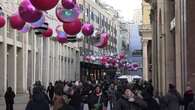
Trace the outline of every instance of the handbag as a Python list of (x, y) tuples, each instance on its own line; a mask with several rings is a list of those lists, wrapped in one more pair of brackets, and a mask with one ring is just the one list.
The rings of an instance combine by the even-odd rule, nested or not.
[(101, 102), (100, 104), (101, 98), (101, 94), (98, 99), (98, 103), (96, 104), (94, 104), (94, 106), (95, 110), (100, 110), (101, 106)]

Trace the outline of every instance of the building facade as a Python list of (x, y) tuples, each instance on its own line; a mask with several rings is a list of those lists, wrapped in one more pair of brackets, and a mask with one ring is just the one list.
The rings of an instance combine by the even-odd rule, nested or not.
[(194, 83), (195, 79), (194, 74), (195, 70), (193, 66), (195, 65), (194, 59), (195, 53), (194, 51), (195, 47), (193, 43), (195, 40), (193, 36), (195, 31), (193, 29), (195, 25), (194, 23), (195, 17), (193, 13), (195, 2), (194, 0), (150, 0), (149, 2), (151, 5), (151, 12), (152, 30), (153, 34), (152, 51), (153, 56), (152, 59), (152, 74), (154, 82), (155, 87), (158, 91), (162, 91), (164, 94), (168, 89), (168, 84), (171, 83), (175, 84), (177, 88), (180, 92), (184, 91), (186, 86), (190, 86), (195, 89)]
[(108, 55), (112, 55), (117, 53), (117, 39), (118, 33), (117, 29), (118, 25), (118, 12), (116, 11), (111, 7), (107, 5), (101, 3), (97, 0), (78, 0), (78, 2), (82, 11), (81, 16), (80, 14), (80, 19), (84, 22), (92, 23), (94, 25), (95, 29), (95, 31), (97, 31), (101, 33), (104, 32), (108, 32), (110, 36), (108, 46), (107, 46), (104, 48), (97, 48), (95, 45), (94, 38), (90, 36), (88, 37), (84, 37), (84, 41), (79, 43), (79, 47), (81, 52), (81, 70), (82, 80), (86, 80), (86, 76), (88, 80), (89, 79), (99, 79), (101, 75), (102, 77), (106, 69), (102, 65), (94, 61), (85, 61), (85, 56), (95, 56)]
[[(24, 34), (11, 28), (9, 22), (9, 16), (13, 15), (14, 10), (18, 8), (18, 1), (8, 0), (0, 0), (1, 6), (5, 15), (3, 16), (8, 19), (6, 19), (6, 26), (0, 30), (0, 95), (3, 95), (7, 88), (7, 87), (11, 86), (16, 93), (19, 94), (26, 93), (28, 88), (32, 86), (35, 81), (40, 80), (46, 87), (49, 82), (53, 82), (57, 80), (64, 80), (68, 81), (73, 80), (80, 80), (80, 53), (79, 49), (70, 44), (61, 44), (54, 40), (50, 38), (44, 38), (41, 36), (36, 36), (33, 30), (29, 32)], [(58, 24), (54, 15), (52, 11), (51, 13), (47, 14), (46, 18), (50, 26), (54, 29)]]
[(150, 4), (146, 2), (143, 0), (142, 1), (142, 20), (143, 22), (139, 29), (140, 29), (140, 34), (142, 38), (142, 42), (143, 58), (143, 76), (144, 80), (148, 80), (152, 78), (151, 75), (152, 75), (151, 71), (152, 65), (152, 29), (150, 19), (150, 12), (151, 8)]

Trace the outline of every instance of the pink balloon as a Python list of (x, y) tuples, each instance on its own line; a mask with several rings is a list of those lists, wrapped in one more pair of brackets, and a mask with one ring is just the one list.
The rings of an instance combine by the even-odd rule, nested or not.
[(0, 16), (0, 28), (4, 27), (5, 25), (5, 18), (2, 16)]
[(67, 40), (67, 34), (59, 29), (59, 28), (63, 26), (59, 25), (56, 27), (57, 37), (57, 41), (63, 44), (63, 43), (67, 43), (68, 38)]
[(22, 29), (20, 30), (19, 31), (23, 33), (29, 32), (31, 28), (31, 26), (30, 25), (26, 23)]
[(76, 1), (74, 0), (62, 0), (62, 6), (66, 9), (73, 9), (75, 7), (76, 3)]
[(12, 15), (9, 20), (10, 24), (10, 26), (14, 29), (20, 30), (24, 27), (25, 23), (25, 22), (20, 16), (18, 13), (16, 13)]
[(23, 20), (30, 23), (38, 21), (42, 16), (42, 12), (38, 10), (31, 4), (29, 0), (23, 0), (19, 6), (19, 13), (20, 15)]
[(108, 33), (102, 33), (100, 37), (100, 41), (96, 44), (96, 47), (101, 48), (103, 48), (107, 46), (108, 45), (109, 35)]
[(45, 10), (43, 11), (49, 10), (55, 7), (57, 4), (59, 0), (30, 0), (34, 7), (40, 10)]
[(62, 23), (68, 22), (72, 22), (76, 20), (77, 19), (78, 19), (80, 13), (80, 9), (78, 5), (74, 5), (76, 6), (72, 9), (66, 9), (61, 5), (59, 4), (56, 8), (56, 15), (59, 21), (64, 22)]
[(33, 28), (40, 27), (44, 24), (45, 20), (45, 16), (42, 16), (38, 21), (31, 23), (31, 24)]
[(82, 27), (82, 32), (85, 36), (89, 36), (93, 34), (94, 30), (94, 28), (93, 24), (85, 23)]

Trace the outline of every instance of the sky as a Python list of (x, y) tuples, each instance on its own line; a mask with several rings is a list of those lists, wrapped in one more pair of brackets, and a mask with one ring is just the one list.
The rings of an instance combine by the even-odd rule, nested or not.
[(121, 14), (122, 18), (123, 16), (125, 20), (131, 21), (133, 20), (134, 10), (139, 9), (141, 9), (141, 1), (143, 0), (101, 0), (102, 2), (110, 5), (119, 10), (121, 10), (120, 16)]

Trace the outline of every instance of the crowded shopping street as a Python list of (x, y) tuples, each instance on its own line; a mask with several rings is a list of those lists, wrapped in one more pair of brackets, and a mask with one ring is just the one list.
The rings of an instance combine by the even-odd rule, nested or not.
[(195, 8), (195, 0), (0, 0), (0, 110), (195, 110), (195, 67), (195, 44), (194, 46), (195, 38), (195, 16), (194, 12)]

